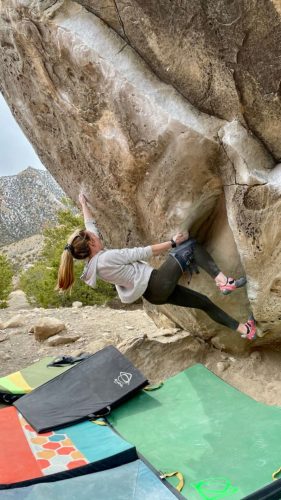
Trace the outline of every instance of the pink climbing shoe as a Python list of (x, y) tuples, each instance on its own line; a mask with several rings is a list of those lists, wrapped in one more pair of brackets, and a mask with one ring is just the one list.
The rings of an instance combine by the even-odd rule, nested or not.
[(253, 315), (251, 315), (248, 320), (245, 324), (246, 330), (247, 328), (247, 333), (241, 335), (242, 338), (245, 338), (251, 341), (256, 339), (257, 335), (256, 323), (254, 318)]
[(227, 278), (227, 283), (223, 285), (218, 285), (219, 288), (221, 292), (225, 295), (227, 295), (231, 293), (238, 288), (245, 286), (245, 285), (247, 281), (246, 277), (242, 277), (236, 280), (230, 277)]

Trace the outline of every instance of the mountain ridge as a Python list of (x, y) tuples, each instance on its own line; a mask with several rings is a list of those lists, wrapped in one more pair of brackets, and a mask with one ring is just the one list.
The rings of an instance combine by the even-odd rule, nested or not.
[(62, 199), (65, 195), (63, 191), (47, 170), (39, 170), (32, 167), (28, 167), (15, 175), (0, 177), (0, 247), (7, 245), (34, 235), (42, 233), (43, 229), (48, 225), (52, 225), (56, 223), (56, 219), (57, 210), (63, 207)]

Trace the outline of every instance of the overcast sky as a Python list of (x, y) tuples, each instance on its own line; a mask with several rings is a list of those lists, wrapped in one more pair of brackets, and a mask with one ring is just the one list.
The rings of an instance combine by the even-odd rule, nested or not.
[(11, 112), (2, 95), (0, 93), (0, 176), (7, 176), (14, 175), (30, 166), (35, 168), (44, 169), (44, 167), (35, 152), (33, 148), (27, 139), (11, 113)]

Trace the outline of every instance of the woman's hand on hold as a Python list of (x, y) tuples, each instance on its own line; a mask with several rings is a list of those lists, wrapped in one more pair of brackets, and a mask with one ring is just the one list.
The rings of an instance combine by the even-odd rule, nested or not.
[(179, 245), (185, 241), (189, 238), (189, 233), (188, 231), (184, 233), (178, 233), (172, 237), (173, 241), (177, 244), (175, 245)]
[(80, 192), (79, 195), (79, 201), (82, 206), (87, 204), (88, 200), (86, 196), (85, 196), (83, 192)]

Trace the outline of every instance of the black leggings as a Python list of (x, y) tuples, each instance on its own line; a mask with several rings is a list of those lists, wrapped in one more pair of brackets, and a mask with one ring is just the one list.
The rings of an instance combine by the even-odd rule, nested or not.
[[(181, 268), (175, 258), (169, 255), (166, 261), (157, 269), (153, 270), (146, 290), (143, 297), (151, 303), (158, 305), (167, 303), (183, 307), (193, 308), (202, 310), (211, 317), (214, 321), (223, 325), (233, 330), (237, 330), (239, 323), (217, 306), (206, 296), (197, 292), (177, 284), (178, 281), (182, 274)], [(214, 278), (219, 274), (220, 270), (206, 250), (196, 242), (194, 249), (194, 258), (197, 265), (203, 269)]]
[(193, 249), (193, 253), (194, 259), (197, 265), (198, 266), (205, 270), (212, 278), (215, 278), (220, 272), (220, 270), (215, 262), (209, 253), (205, 250), (203, 246), (196, 242)]

